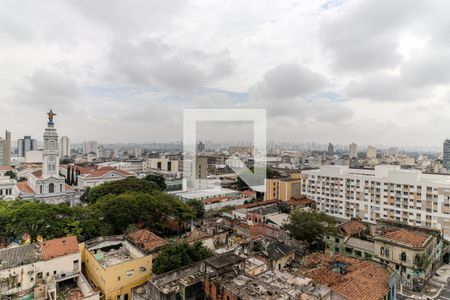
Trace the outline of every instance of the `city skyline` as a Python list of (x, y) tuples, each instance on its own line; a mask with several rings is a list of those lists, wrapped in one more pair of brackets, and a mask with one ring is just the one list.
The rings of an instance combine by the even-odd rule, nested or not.
[(308, 141), (368, 144), (440, 146), (443, 140), (449, 137), (450, 127), (445, 121), (450, 109), (448, 105), (449, 57), (448, 19), (445, 14), (450, 5), (443, 1), (424, 4), (419, 1), (369, 1), (291, 1), (246, 3), (238, 2), (208, 2), (201, 3), (177, 1), (143, 1), (131, 6), (117, 1), (44, 2), (30, 3), (26, 11), (17, 1), (2, 2), (0, 35), (2, 44), (0, 109), (3, 113), (0, 123), (0, 130), (9, 129), (17, 137), (26, 135), (39, 136), (39, 116), (50, 108), (59, 112), (58, 124), (63, 133), (75, 141), (92, 140), (133, 142), (181, 140), (182, 109), (190, 107), (209, 108), (231, 107), (268, 108), (268, 139), (276, 141)]

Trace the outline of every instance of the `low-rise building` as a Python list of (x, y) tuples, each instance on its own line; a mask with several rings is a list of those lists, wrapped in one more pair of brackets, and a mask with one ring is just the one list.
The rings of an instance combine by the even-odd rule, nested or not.
[(264, 200), (275, 200), (288, 201), (294, 198), (299, 198), (301, 194), (301, 179), (296, 176), (290, 178), (268, 179), (265, 180), (265, 189)]
[(175, 196), (186, 203), (188, 200), (195, 200), (202, 201), (219, 197), (239, 198), (240, 191), (218, 187), (214, 188), (206, 189), (192, 191), (188, 191), (176, 192)]
[(397, 274), (393, 270), (388, 267), (378, 263), (366, 260), (361, 260), (344, 256), (339, 254), (333, 257), (320, 253), (313, 253), (304, 258), (299, 272), (317, 283), (331, 288), (333, 293), (341, 299), (354, 300), (376, 300), (385, 299), (387, 300), (396, 299)]
[(12, 179), (8, 176), (0, 176), (0, 200), (11, 200), (16, 199), (18, 195), (18, 191), (16, 187), (16, 183), (17, 183), (15, 179)]
[(398, 274), (402, 284), (406, 287), (413, 290), (421, 290), (432, 274), (432, 270), (436, 269), (441, 264), (443, 253), (443, 240), (439, 231), (426, 228), (413, 227), (404, 224), (380, 220), (377, 225), (363, 223), (357, 220), (352, 220), (338, 226), (336, 235), (328, 235), (325, 240), (326, 244), (326, 248), (325, 252), (330, 255), (340, 254), (361, 259), (368, 259), (383, 263), (389, 266)]
[(107, 182), (115, 181), (125, 179), (125, 178), (134, 176), (133, 174), (127, 171), (113, 168), (104, 167), (99, 169), (94, 169), (90, 171), (86, 172), (82, 172), (78, 177), (78, 186), (85, 187), (94, 187)]
[(102, 291), (102, 296), (105, 300), (130, 299), (131, 295), (131, 289), (147, 281), (151, 277), (152, 271), (152, 255), (147, 253), (139, 247), (123, 236), (110, 236), (106, 237), (99, 237), (80, 244), (80, 248), (82, 253), (82, 260), (85, 268), (84, 271), (91, 283)]
[(14, 299), (26, 296), (34, 296), (34, 299), (48, 299), (53, 300), (60, 299), (64, 291), (77, 293), (80, 299), (99, 300), (99, 293), (92, 288), (81, 272), (81, 257), (76, 237), (72, 236), (45, 241), (38, 244), (32, 244), (10, 248), (0, 250), (0, 295)]

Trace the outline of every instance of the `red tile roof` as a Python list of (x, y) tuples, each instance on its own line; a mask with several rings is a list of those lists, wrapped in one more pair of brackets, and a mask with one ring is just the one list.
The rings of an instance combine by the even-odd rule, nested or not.
[(16, 186), (19, 190), (20, 192), (28, 194), (30, 193), (34, 193), (34, 192), (28, 184), (27, 182), (18, 182), (17, 181)]
[(278, 202), (278, 200), (268, 200), (264, 201), (260, 201), (252, 203), (241, 205), (236, 207), (236, 209), (245, 208), (252, 208), (262, 206), (270, 205)]
[(42, 179), (42, 170), (38, 170), (31, 172), (32, 175), (38, 179)]
[(315, 201), (311, 199), (304, 197), (301, 198), (288, 200), (287, 203), (289, 205), (295, 206), (298, 207), (304, 207), (308, 205), (314, 205), (315, 203)]
[(202, 201), (203, 204), (206, 205), (208, 204), (221, 202), (226, 200), (230, 198), (231, 197), (223, 196), (221, 197), (216, 197), (203, 200)]
[(367, 226), (364, 224), (356, 220), (351, 220), (347, 222), (338, 226), (338, 229), (346, 236), (352, 236), (358, 234), (363, 231), (367, 229)]
[(385, 239), (391, 240), (397, 242), (403, 243), (413, 247), (421, 247), (425, 245), (425, 243), (429, 237), (427, 235), (417, 232), (404, 229), (399, 229), (397, 230), (385, 233), (382, 237)]
[(141, 247), (145, 250), (148, 251), (152, 251), (157, 249), (169, 243), (152, 232), (146, 229), (142, 229), (133, 232), (127, 235), (127, 236), (132, 242)]
[(75, 165), (62, 164), (61, 163), (60, 168), (65, 168), (66, 170), (69, 166), (74, 168), (75, 170), (79, 170), (80, 172), (80, 174), (87, 174), (91, 173), (96, 170), (95, 167), (87, 167)]
[[(301, 271), (305, 275), (320, 284), (328, 286), (335, 292), (350, 300), (382, 300), (389, 290), (390, 272), (380, 265), (374, 262), (337, 255), (333, 257), (320, 253), (314, 253), (304, 258)], [(342, 274), (333, 269), (339, 264), (346, 269)]]
[(78, 242), (76, 236), (69, 236), (67, 237), (59, 238), (46, 241), (41, 243), (41, 249), (44, 260), (48, 260), (67, 255), (77, 253), (79, 252)]
[(132, 176), (132, 174), (130, 172), (123, 170), (113, 168), (109, 168), (105, 167), (106, 168), (102, 168), (95, 170), (94, 170), (90, 173), (88, 173), (86, 177), (89, 178), (95, 178), (102, 177), (111, 172), (114, 172), (119, 174), (123, 176)]

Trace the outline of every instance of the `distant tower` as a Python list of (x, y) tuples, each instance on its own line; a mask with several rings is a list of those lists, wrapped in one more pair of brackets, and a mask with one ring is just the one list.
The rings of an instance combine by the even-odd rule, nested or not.
[(20, 157), (25, 157), (27, 152), (37, 150), (37, 141), (29, 136), (24, 136), (24, 138), (22, 139), (18, 139), (17, 142), (17, 156)]
[(375, 159), (376, 157), (376, 148), (372, 146), (368, 146), (367, 151), (366, 158), (369, 159)]
[(334, 148), (332, 144), (330, 142), (328, 145), (328, 153), (327, 151), (328, 156), (332, 156), (334, 153)]
[(450, 139), (446, 139), (443, 144), (443, 166), (448, 170), (450, 170)]
[(203, 142), (199, 142), (197, 145), (197, 153), (203, 152), (206, 148), (205, 144)]
[(62, 136), (60, 139), (60, 156), (63, 157), (69, 157), (70, 155), (70, 139), (66, 136)]
[(7, 131), (5, 131), (5, 139), (0, 138), (0, 166), (10, 166), (11, 164), (11, 132)]
[(97, 151), (98, 144), (97, 141), (85, 141), (83, 145), (83, 154), (96, 153)]
[(357, 158), (357, 144), (355, 143), (351, 143), (349, 146), (349, 159), (356, 158)]
[(56, 114), (51, 111), (48, 114), (48, 124), (45, 130), (44, 135), (44, 145), (43, 158), (42, 175), (44, 179), (51, 178), (49, 177), (59, 178), (59, 157), (58, 140), (58, 136), (56, 128), (54, 127), (53, 118)]

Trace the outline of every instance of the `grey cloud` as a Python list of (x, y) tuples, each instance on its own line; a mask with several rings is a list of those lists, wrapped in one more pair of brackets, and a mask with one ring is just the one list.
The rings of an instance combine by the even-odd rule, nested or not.
[(384, 72), (379, 72), (362, 78), (361, 80), (355, 80), (350, 82), (346, 89), (348, 97), (361, 98), (378, 101), (410, 101), (418, 99), (427, 95), (431, 91), (425, 88), (412, 85), (405, 81), (401, 75), (396, 75)]
[(29, 42), (33, 37), (33, 32), (29, 24), (23, 21), (23, 19), (16, 15), (13, 11), (8, 8), (6, 3), (0, 3), (0, 37), (4, 35), (11, 39), (22, 42)]
[(429, 47), (415, 56), (401, 67), (401, 72), (407, 82), (411, 85), (424, 87), (428, 86), (446, 84), (450, 84), (450, 52), (448, 49), (444, 49), (433, 47)]
[(366, 1), (349, 1), (344, 4), (337, 17), (325, 20), (320, 29), (320, 39), (324, 47), (334, 55), (333, 66), (337, 71), (369, 71), (394, 68), (401, 62), (401, 55), (397, 52), (398, 42), (398, 34), (410, 24), (422, 13), (426, 10), (426, 2), (418, 0), (401, 0), (397, 1), (381, 0), (370, 0)]
[(72, 78), (59, 72), (44, 70), (37, 70), (32, 75), (25, 77), (25, 85), (18, 88), (16, 96), (16, 103), (20, 105), (46, 107), (50, 107), (56, 110), (67, 111), (73, 109), (73, 104), (81, 95), (81, 91), (76, 81)]
[(147, 39), (139, 43), (134, 43), (123, 41), (116, 41), (109, 54), (110, 67), (109, 76), (120, 79), (125, 79), (130, 83), (135, 84), (160, 86), (171, 90), (181, 94), (189, 94), (195, 91), (197, 88), (230, 75), (234, 69), (234, 62), (226, 52), (210, 53), (194, 49), (182, 49), (166, 43), (160, 39)]
[(266, 72), (262, 79), (253, 90), (253, 94), (257, 97), (263, 99), (271, 99), (275, 100), (291, 98), (312, 93), (324, 87), (327, 82), (325, 77), (301, 65), (293, 63), (288, 64), (282, 64)]
[(314, 117), (317, 121), (321, 122), (330, 123), (335, 123), (349, 121), (353, 115), (353, 111), (347, 107), (343, 104), (338, 102), (333, 102), (329, 100), (315, 100), (314, 103)]
[(184, 9), (186, 2), (181, 0), (160, 1), (158, 0), (133, 0), (129, 1), (113, 0), (81, 0), (77, 1), (68, 1), (68, 3), (77, 9), (89, 20), (97, 23), (111, 29), (114, 33), (118, 33), (126, 35), (133, 34), (140, 32), (153, 32), (159, 29)]

